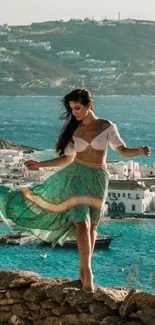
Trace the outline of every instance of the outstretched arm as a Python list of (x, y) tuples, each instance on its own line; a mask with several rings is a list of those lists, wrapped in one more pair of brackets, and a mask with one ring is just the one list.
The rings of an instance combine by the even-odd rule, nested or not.
[(117, 146), (117, 150), (121, 156), (126, 157), (132, 157), (140, 155), (144, 155), (148, 157), (150, 156), (151, 152), (151, 148), (146, 146), (144, 146), (137, 148), (129, 148), (123, 145), (118, 147)]
[(31, 160), (25, 162), (25, 165), (28, 169), (33, 170), (38, 170), (39, 168), (50, 167), (62, 167), (68, 165), (73, 161), (76, 154), (76, 151), (74, 150), (74, 146), (71, 144), (69, 142), (64, 151), (64, 154), (57, 158), (51, 160), (41, 161), (40, 162)]
[(74, 157), (75, 156), (71, 156), (63, 155), (59, 157), (51, 160), (40, 161), (40, 162), (32, 160), (26, 161), (25, 164), (26, 167), (31, 170), (38, 170), (39, 168), (50, 167), (61, 167), (65, 166), (69, 164), (73, 161)]
[(128, 148), (123, 141), (120, 136), (116, 125), (112, 123), (110, 129), (109, 127), (108, 139), (109, 143), (113, 150), (117, 150), (121, 156), (126, 157), (132, 157), (140, 155), (150, 156), (151, 150), (151, 148), (147, 146), (144, 146), (136, 148)]

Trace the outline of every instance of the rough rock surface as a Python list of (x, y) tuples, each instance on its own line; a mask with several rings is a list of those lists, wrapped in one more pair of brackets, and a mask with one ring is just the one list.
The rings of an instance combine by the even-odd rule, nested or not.
[(0, 149), (14, 150), (18, 150), (18, 151), (22, 150), (27, 152), (29, 153), (33, 153), (35, 149), (35, 151), (39, 150), (33, 147), (23, 145), (19, 145), (11, 142), (9, 141), (3, 140), (5, 139), (0, 139)]
[(95, 286), (95, 293), (86, 293), (82, 290), (80, 281), (74, 281), (67, 279), (63, 279), (41, 278), (39, 275), (32, 272), (20, 271), (2, 271), (0, 274), (0, 324), (9, 325), (97, 325), (155, 325), (155, 296), (147, 293), (136, 290), (130, 290), (125, 287), (108, 287), (104, 288), (100, 286)]

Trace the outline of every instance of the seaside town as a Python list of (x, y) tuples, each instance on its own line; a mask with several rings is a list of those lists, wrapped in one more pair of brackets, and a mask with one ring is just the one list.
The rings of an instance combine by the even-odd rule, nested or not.
[[(131, 160), (127, 162), (117, 161), (109, 161), (107, 166), (110, 177), (108, 192), (106, 203), (104, 210), (104, 216), (117, 217), (134, 217), (155, 218), (155, 164), (152, 166), (146, 165), (142, 165), (139, 163)], [(46, 180), (46, 179), (59, 168), (41, 168), (38, 170), (28, 170), (24, 165), (24, 161), (31, 159), (37, 159), (39, 152), (35, 150), (33, 153), (29, 153), (23, 150), (0, 149), (0, 187), (4, 185), (15, 189), (26, 185), (39, 184)]]

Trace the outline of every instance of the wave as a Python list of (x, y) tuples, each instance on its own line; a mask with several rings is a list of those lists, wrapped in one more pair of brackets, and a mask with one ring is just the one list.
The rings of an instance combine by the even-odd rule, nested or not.
[(125, 122), (121, 123), (121, 125), (126, 126), (132, 126), (132, 124), (130, 123), (123, 123)]

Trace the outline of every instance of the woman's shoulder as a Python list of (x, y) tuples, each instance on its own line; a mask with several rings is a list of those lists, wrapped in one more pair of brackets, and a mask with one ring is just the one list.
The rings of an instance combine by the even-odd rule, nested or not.
[(114, 123), (110, 120), (106, 120), (99, 118), (99, 121), (103, 128), (104, 129), (110, 128), (109, 127), (114, 125)]

